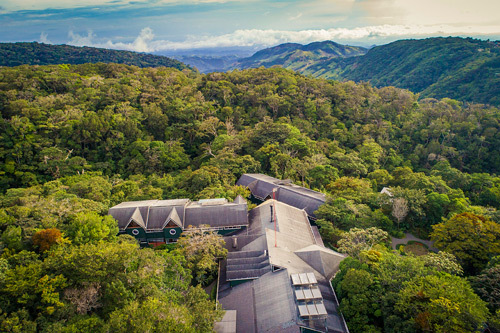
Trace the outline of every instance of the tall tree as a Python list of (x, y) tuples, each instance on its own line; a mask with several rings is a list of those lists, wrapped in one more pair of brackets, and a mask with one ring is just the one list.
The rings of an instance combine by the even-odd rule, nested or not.
[(500, 254), (500, 225), (488, 219), (483, 216), (472, 213), (462, 213), (454, 216), (445, 222), (435, 225), (431, 234), (431, 238), (438, 249), (454, 254), (467, 274), (477, 274), (485, 267), (491, 257)]

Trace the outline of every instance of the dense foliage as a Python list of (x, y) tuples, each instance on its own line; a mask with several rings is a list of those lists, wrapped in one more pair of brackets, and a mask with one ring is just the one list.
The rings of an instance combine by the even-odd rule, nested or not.
[(376, 86), (382, 86), (391, 85), (420, 93), (424, 97), (442, 98), (446, 97), (466, 101), (470, 101), (500, 105), (500, 78), (497, 74), (500, 68), (500, 43), (466, 38), (449, 37), (447, 38), (431, 38), (420, 40), (404, 40), (373, 48), (365, 56), (355, 59), (347, 59), (339, 67), (339, 76), (357, 81), (369, 81)]
[(259, 51), (251, 57), (240, 59), (234, 66), (238, 68), (255, 68), (260, 66), (269, 67), (277, 65), (316, 77), (341, 80), (352, 80), (356, 82), (367, 81), (377, 87), (392, 86), (407, 89), (420, 94), (420, 98), (451, 98), (463, 101), (500, 105), (500, 47), (498, 41), (486, 41), (467, 38), (449, 37), (447, 38), (431, 38), (419, 40), (402, 40), (372, 48), (368, 51), (362, 48), (341, 45), (328, 41), (306, 45), (288, 43)]
[(159, 67), (159, 66), (172, 67), (181, 70), (189, 67), (176, 60), (162, 56), (133, 52), (90, 47), (79, 47), (67, 45), (53, 45), (34, 42), (29, 43), (21, 42), (16, 43), (0, 43), (0, 66), (39, 65), (72, 64), (97, 63), (117, 63), (130, 65), (134, 65), (140, 67)]
[[(417, 258), (392, 254), (376, 246), (390, 234), (399, 236), (407, 230), (426, 238), (433, 229), (439, 247), (447, 251), (447, 244), (438, 240), (439, 235), (454, 231), (447, 222), (471, 217), (473, 221), (484, 221), (485, 230), (497, 230), (500, 219), (500, 154), (500, 111), (494, 107), (463, 103), (450, 99), (418, 99), (413, 93), (393, 87), (375, 88), (367, 84), (342, 83), (306, 77), (281, 68), (257, 69), (205, 75), (168, 68), (142, 68), (113, 64), (0, 67), (0, 189), (0, 294), (2, 331), (133, 331), (143, 327), (164, 331), (173, 322), (181, 322), (183, 331), (208, 331), (219, 314), (198, 286), (214, 274), (214, 258), (225, 254), (217, 237), (199, 241), (197, 233), (185, 238), (175, 250), (140, 250), (132, 240), (118, 236), (115, 222), (105, 215), (109, 207), (126, 200), (181, 198), (203, 198), (249, 196), (249, 190), (235, 185), (237, 178), (245, 172), (261, 172), (280, 178), (289, 178), (297, 183), (326, 193), (329, 200), (316, 213), (324, 242), (354, 255), (343, 264), (335, 284), (349, 325), (364, 330), (399, 332), (420, 330), (466, 331), (499, 324), (498, 305), (486, 296), (488, 289), (497, 292), (495, 258), (499, 254), (497, 245), (478, 244), (477, 266), (458, 251), (450, 250), (464, 266), (466, 275), (477, 274), (473, 284), (459, 276), (463, 269), (445, 253)], [(464, 252), (477, 253), (472, 244), (483, 240), (465, 229), (461, 238)], [(495, 233), (487, 241), (498, 245)], [(465, 298), (470, 299), (470, 307), (463, 307)], [(443, 322), (447, 315), (454, 321)], [(439, 285), (451, 286), (441, 291)]]
[[(222, 315), (202, 288), (196, 282), (191, 267), (199, 264), (196, 259), (190, 259), (185, 249), (165, 250), (140, 249), (135, 239), (126, 235), (117, 236), (118, 228), (115, 220), (109, 216), (102, 216), (106, 204), (72, 194), (67, 184), (71, 177), (25, 189), (11, 189), (1, 198), (0, 227), (3, 231), (1, 238), (0, 275), (0, 331), (6, 332), (211, 332), (215, 321)], [(94, 180), (96, 192), (113, 185), (99, 176), (84, 176)], [(224, 253), (219, 239), (212, 247), (216, 253)], [(216, 260), (208, 254), (203, 257), (204, 262)], [(209, 240), (215, 235), (207, 234)]]
[(352, 258), (345, 259), (340, 266), (340, 271), (332, 281), (340, 301), (340, 308), (347, 321), (350, 331), (355, 332), (475, 332), (483, 328), (487, 321), (489, 314), (486, 302), (482, 301), (465, 278), (455, 275), (458, 264), (443, 251), (438, 255), (429, 255), (418, 257), (394, 254), (380, 246), (373, 249), (362, 251), (358, 259)]

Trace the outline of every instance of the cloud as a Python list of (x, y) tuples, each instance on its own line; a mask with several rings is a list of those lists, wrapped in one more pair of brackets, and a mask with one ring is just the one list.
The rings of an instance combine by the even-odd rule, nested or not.
[(147, 27), (142, 29), (139, 36), (131, 43), (116, 43), (114, 44), (111, 42), (109, 40), (107, 44), (115, 47), (119, 49), (125, 49), (134, 51), (139, 52), (149, 52), (156, 51), (150, 45), (153, 40), (154, 36), (152, 29)]
[(71, 39), (68, 43), (69, 45), (80, 46), (88, 46), (112, 49), (127, 50), (139, 52), (152, 52), (156, 50), (151, 46), (154, 35), (152, 29), (148, 27), (142, 29), (138, 37), (134, 41), (130, 43), (126, 43), (120, 42), (115, 43), (110, 40), (104, 42), (96, 40), (95, 34), (90, 30), (88, 31), (87, 36), (83, 36), (73, 32), (73, 31), (68, 32)]
[(41, 32), (39, 40), (42, 43), (48, 44), (52, 44), (52, 43), (48, 38), (48, 37), (47, 33), (43, 32)]
[(87, 36), (82, 36), (77, 33), (74, 33), (71, 29), (68, 34), (69, 38), (71, 38), (71, 40), (66, 44), (77, 46), (87, 46), (104, 47), (101, 45), (102, 46), (97, 45), (99, 44), (94, 42), (95, 35), (93, 34), (92, 30), (88, 30), (88, 32)]
[(377, 43), (390, 39), (394, 40), (404, 38), (419, 38), (433, 36), (479, 36), (498, 35), (500, 26), (466, 27), (459, 27), (448, 25), (421, 26), (417, 25), (380, 25), (376, 26), (358, 27), (353, 29), (339, 28), (293, 31), (283, 30), (271, 30), (247, 29), (237, 30), (232, 33), (215, 36), (189, 36), (183, 41), (178, 42), (165, 40), (154, 40), (154, 35), (152, 29), (148, 27), (142, 29), (138, 37), (130, 43), (107, 41), (98, 42), (95, 35), (90, 30), (86, 36), (81, 36), (70, 31), (69, 35), (71, 39), (69, 44), (79, 46), (89, 46), (145, 52), (206, 48), (243, 46), (241, 47), (256, 46), (267, 47), (289, 42), (306, 44), (317, 41), (332, 40), (345, 43)]
[(294, 21), (300, 18), (301, 16), (302, 18), (302, 13), (299, 13), (299, 14), (295, 16), (289, 17), (289, 21)]

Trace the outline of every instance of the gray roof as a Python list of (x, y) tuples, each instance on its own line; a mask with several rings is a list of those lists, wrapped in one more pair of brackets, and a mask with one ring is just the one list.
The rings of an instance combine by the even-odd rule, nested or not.
[(182, 228), (183, 227), (182, 220), (181, 216), (183, 216), (184, 206), (151, 206), (149, 210), (148, 223), (147, 230), (160, 230), (164, 228), (169, 221), (173, 222), (178, 226)]
[(237, 182), (236, 185), (247, 186), (255, 197), (261, 200), (273, 199), (273, 189), (276, 188), (275, 199), (297, 208), (306, 210), (309, 216), (315, 217), (314, 213), (326, 200), (326, 195), (322, 193), (305, 188), (294, 184), (289, 180), (282, 180), (262, 174), (243, 174)]
[(239, 195), (234, 199), (233, 203), (238, 204), (245, 204), (247, 203), (245, 199), (240, 195)]
[(212, 227), (239, 226), (248, 226), (248, 210), (246, 201), (243, 203), (230, 203), (226, 201), (213, 201), (207, 205), (207, 202), (192, 202), (186, 206), (185, 213), (185, 227), (191, 226), (194, 227), (199, 227), (202, 225), (208, 225)]
[(254, 293), (257, 324), (257, 332), (280, 332), (285, 329), (292, 327), (296, 327), (298, 333), (299, 331), (296, 320), (298, 316), (293, 291), (288, 274), (285, 270), (267, 273), (253, 282)]
[(121, 230), (123, 230), (128, 226), (131, 221), (134, 221), (146, 230), (162, 230), (170, 220), (180, 227), (183, 227), (184, 207), (191, 200), (187, 199), (176, 199), (174, 200), (153, 200), (126, 202), (121, 203), (109, 209), (108, 214), (112, 216), (118, 221), (118, 225)]
[(336, 272), (338, 271), (340, 263), (346, 256), (321, 246), (314, 244), (302, 249), (295, 251), (295, 254), (328, 279), (331, 279)]
[(225, 310), (236, 310), (236, 333), (247, 333), (256, 332), (256, 322), (254, 301), (253, 283), (249, 282), (232, 287), (229, 287), (229, 283), (221, 287), (227, 288), (224, 290), (219, 289), (219, 302)]
[[(282, 269), (264, 274), (250, 282), (225, 290), (219, 300), (225, 309), (234, 309), (238, 311), (237, 332), (299, 332), (301, 326), (322, 332), (348, 332), (343, 319), (338, 311), (336, 298), (329, 281), (338, 268), (338, 264), (345, 256), (324, 247), (322, 241), (318, 239), (311, 227), (306, 212), (276, 200), (268, 200), (252, 210), (249, 215), (250, 224), (243, 237), (253, 237), (253, 241), (247, 241), (242, 250), (229, 253), (225, 273), (226, 280), (234, 280), (234, 272), (240, 271), (242, 277), (256, 271), (248, 272), (243, 268), (260, 269), (264, 254), (268, 256), (270, 265)], [(314, 300), (320, 308), (325, 307), (327, 314), (326, 318), (301, 318), (299, 314), (299, 301), (295, 296), (295, 292), (290, 275), (308, 273), (312, 281), (316, 280), (316, 285), (310, 288), (310, 292), (320, 293), (324, 299)], [(241, 298), (242, 288), (253, 297), (245, 297), (246, 302), (238, 303), (233, 291)], [(271, 218), (271, 205), (276, 215), (276, 232), (274, 228), (274, 222)], [(254, 318), (253, 324), (247, 320), (247, 316)], [(253, 302), (253, 308), (242, 303)]]
[(226, 269), (227, 277), (227, 281), (249, 279), (255, 279), (272, 270), (269, 263), (269, 259), (264, 251), (239, 251), (237, 252), (229, 252), (227, 258), (227, 264)]
[(189, 226), (198, 227), (206, 223), (212, 227), (248, 226), (247, 203), (242, 197), (237, 197), (235, 201), (230, 203), (225, 199), (209, 199), (192, 202), (188, 199), (162, 200), (152, 200), (128, 202), (121, 203), (109, 209), (108, 214), (112, 216), (117, 220), (120, 230), (125, 230), (132, 220), (147, 231), (162, 230), (170, 221), (182, 228)]
[(297, 208), (304, 209), (310, 216), (315, 217), (314, 213), (321, 205), (325, 203), (326, 197), (324, 194), (303, 188), (298, 188), (301, 190), (299, 191), (295, 188), (280, 187), (277, 192), (276, 199), (287, 204)]
[(214, 328), (215, 332), (220, 333), (236, 333), (236, 325), (237, 311), (232, 311), (230, 310), (225, 312), (224, 316), (220, 321), (215, 323)]

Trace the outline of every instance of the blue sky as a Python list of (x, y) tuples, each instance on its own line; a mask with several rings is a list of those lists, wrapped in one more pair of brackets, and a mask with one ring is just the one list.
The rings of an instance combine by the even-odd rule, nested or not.
[(276, 1), (252, 0), (242, 1), (192, 0), (180, 1), (172, 0), (0, 0), (0, 42), (39, 41), (58, 44), (62, 43), (124, 49), (146, 52), (180, 49), (239, 46), (270, 46), (286, 42), (306, 43), (330, 39), (343, 44), (364, 45), (381, 44), (404, 38), (421, 38), (433, 36), (470, 36), (485, 39), (500, 39), (500, 1), (496, 0), (344, 0)]

